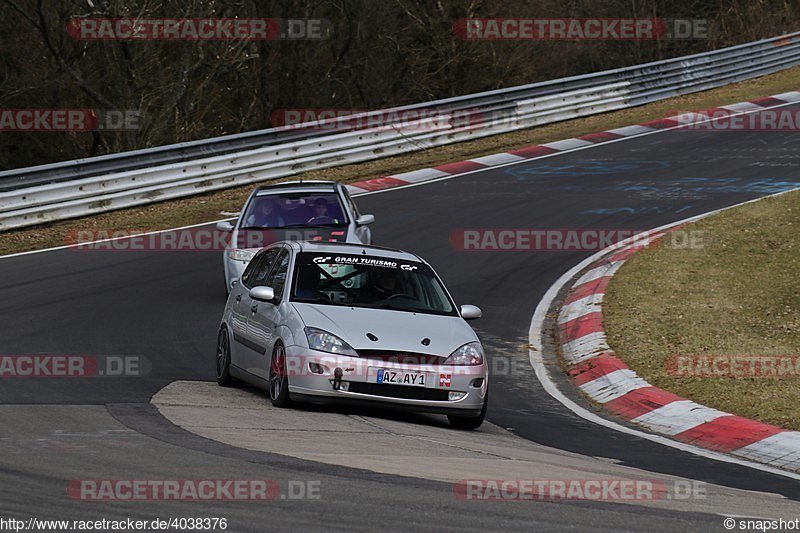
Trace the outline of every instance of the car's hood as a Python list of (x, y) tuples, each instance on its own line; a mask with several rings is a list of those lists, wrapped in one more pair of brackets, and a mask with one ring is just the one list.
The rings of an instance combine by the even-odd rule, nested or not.
[[(379, 309), (368, 309), (329, 305), (319, 305), (293, 302), (293, 304), (307, 326), (316, 327), (337, 335), (357, 350), (386, 350), (443, 356), (447, 356), (466, 343), (478, 340), (474, 332), (460, 316), (443, 316)], [(371, 341), (367, 336), (368, 332), (377, 337), (379, 341)], [(427, 347), (421, 343), (424, 338), (430, 339), (430, 343)]]
[(279, 241), (317, 241), (330, 242), (334, 241), (345, 242), (348, 237), (348, 227), (309, 227), (305, 228), (273, 229), (263, 230), (238, 229), (234, 231), (232, 238), (236, 248), (257, 250)]

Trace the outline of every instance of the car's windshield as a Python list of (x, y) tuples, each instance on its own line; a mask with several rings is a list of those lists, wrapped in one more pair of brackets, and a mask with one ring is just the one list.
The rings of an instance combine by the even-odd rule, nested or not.
[(245, 228), (263, 229), (268, 228), (272, 229), (294, 227), (339, 226), (348, 222), (337, 192), (283, 192), (257, 196), (252, 198), (242, 219), (240, 227)]
[(430, 267), (420, 262), (404, 261), (378, 256), (303, 252), (298, 255), (295, 268), (292, 300), (299, 302), (394, 310), (443, 315), (455, 315), (455, 309), (442, 284)]

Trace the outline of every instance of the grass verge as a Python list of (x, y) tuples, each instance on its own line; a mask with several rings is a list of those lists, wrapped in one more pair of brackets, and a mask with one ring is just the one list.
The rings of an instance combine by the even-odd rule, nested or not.
[[(798, 89), (799, 66), (768, 76), (712, 90), (671, 99), (642, 106), (491, 137), (363, 163), (308, 172), (303, 175), (304, 179), (331, 179), (346, 182), (351, 182), (433, 166), (549, 142), (662, 118), (673, 115), (678, 111), (705, 109)], [(63, 245), (79, 231), (149, 231), (184, 226), (219, 219), (222, 211), (238, 211), (256, 184), (175, 200), (2, 233), (0, 239), (0, 255)]]
[[(690, 225), (685, 229), (701, 232), (702, 245), (694, 248), (658, 247), (637, 253), (619, 270), (607, 288), (603, 306), (604, 324), (610, 347), (638, 374), (654, 385), (713, 408), (794, 430), (800, 430), (800, 366), (781, 366), (800, 355), (800, 239), (800, 190), (732, 209)], [(780, 358), (773, 374), (762, 362), (751, 363), (748, 359), (741, 367), (729, 367), (729, 356), (776, 356)], [(668, 371), (668, 358), (677, 356), (695, 356), (688, 365)], [(718, 356), (721, 363), (714, 368), (697, 364), (712, 361)]]

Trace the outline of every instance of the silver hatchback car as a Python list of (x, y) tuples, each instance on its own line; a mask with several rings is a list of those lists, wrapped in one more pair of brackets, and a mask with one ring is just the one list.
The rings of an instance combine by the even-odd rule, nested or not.
[(238, 218), (235, 222), (224, 221), (217, 224), (217, 230), (231, 233), (223, 258), (226, 295), (234, 282), (240, 278), (249, 262), (258, 250), (272, 243), (286, 240), (311, 241), (337, 241), (371, 245), (372, 237), (369, 226), (376, 218), (370, 214), (362, 215), (343, 184), (332, 181), (291, 181), (256, 188), (251, 194)]
[(292, 400), (319, 403), (331, 402), (379, 405), (447, 415), (453, 426), (466, 429), (478, 428), (485, 418), (488, 401), (488, 368), (480, 340), (466, 321), (481, 317), (481, 310), (472, 305), (457, 307), (435, 271), (421, 257), (397, 250), (341, 243), (278, 242), (258, 252), (231, 291), (218, 334), (216, 366), (217, 382), (228, 387), (241, 380), (267, 390), (274, 406), (283, 407)]

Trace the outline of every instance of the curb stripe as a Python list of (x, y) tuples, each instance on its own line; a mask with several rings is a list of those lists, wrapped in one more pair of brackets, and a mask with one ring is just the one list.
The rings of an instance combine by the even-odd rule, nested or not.
[(559, 151), (568, 150), (581, 147), (592, 145), (594, 143), (576, 138), (567, 139), (543, 144), (541, 146)]
[(597, 402), (603, 404), (617, 399), (633, 391), (650, 386), (647, 382), (630, 369), (618, 369), (580, 386), (581, 390)]
[(653, 386), (646, 386), (633, 391), (617, 399), (607, 403), (605, 407), (613, 413), (629, 421), (637, 418), (649, 412), (674, 402), (680, 401), (685, 399), (675, 394)]
[(468, 160), (466, 161), (453, 162), (433, 167), (437, 170), (449, 174), (455, 174), (486, 168), (486, 165), (473, 161)]
[(655, 132), (659, 130), (706, 121), (712, 116), (751, 112), (759, 110), (766, 106), (780, 105), (800, 101), (800, 91), (790, 91), (781, 94), (745, 102), (731, 104), (707, 110), (689, 111), (676, 116), (655, 120), (641, 124), (622, 127), (538, 145), (534, 145), (462, 161), (446, 163), (437, 166), (359, 182), (348, 185), (350, 192), (371, 192), (484, 169), (553, 154), (563, 151), (581, 148)]
[(648, 127), (644, 125), (630, 125), (632, 126), (627, 126), (610, 130), (607, 131), (613, 134), (620, 135), (624, 137), (638, 135), (654, 131), (653, 128)]
[(600, 279), (600, 278), (613, 276), (623, 263), (623, 261), (615, 261), (598, 266), (588, 271), (576, 281), (575, 285), (581, 285)]
[(564, 305), (569, 304), (590, 294), (605, 293), (606, 288), (613, 276), (603, 276), (578, 286), (572, 289), (565, 300)]
[(699, 404), (690, 400), (678, 400), (643, 414), (631, 420), (632, 423), (642, 425), (652, 430), (672, 436), (682, 433), (701, 424), (709, 422), (728, 414)]
[(562, 354), (568, 363), (574, 364), (596, 356), (602, 353), (612, 351), (607, 344), (604, 332), (594, 332), (574, 340), (562, 344)]
[(702, 424), (675, 436), (678, 440), (699, 445), (714, 450), (726, 453), (783, 432), (780, 428), (734, 415), (726, 415), (707, 423)]
[(773, 97), (763, 97), (765, 98), (760, 98), (748, 101), (751, 103), (763, 107), (768, 107), (782, 104), (786, 102), (784, 100)]
[(620, 134), (607, 131), (605, 132), (601, 132), (589, 134), (578, 137), (579, 139), (587, 141), (594, 143), (599, 143), (617, 139), (625, 137)]
[(470, 161), (486, 166), (492, 166), (516, 162), (524, 160), (526, 158), (509, 153), (498, 153), (490, 155), (471, 159)]
[(560, 325), (560, 337), (566, 341), (571, 341), (579, 339), (593, 333), (603, 332), (602, 315), (599, 311), (595, 311), (564, 323)]
[(351, 185), (367, 191), (372, 191), (386, 189), (409, 184), (409, 182), (392, 176), (385, 176), (387, 177), (374, 178), (369, 180), (353, 183)]
[(582, 385), (597, 378), (617, 370), (628, 369), (627, 365), (617, 357), (613, 356), (613, 352), (609, 352), (598, 356), (572, 368), (567, 372), (574, 380), (577, 385)]
[(601, 293), (593, 293), (570, 304), (563, 306), (559, 314), (557, 322), (560, 324), (564, 324), (582, 316), (600, 311), (600, 305), (604, 295)]
[(519, 149), (510, 151), (509, 153), (526, 159), (546, 155), (552, 154), (557, 152), (557, 150), (547, 147), (539, 145), (535, 145), (527, 147)]
[(764, 463), (781, 468), (784, 468), (800, 472), (800, 432), (790, 431), (776, 434), (734, 451), (734, 455)]
[(602, 302), (607, 285), (620, 266), (635, 253), (643, 249), (645, 243), (657, 241), (669, 232), (682, 228), (686, 224), (675, 226), (666, 232), (651, 231), (635, 243), (613, 251), (591, 264), (586, 272), (575, 281), (565, 299), (556, 321), (563, 358), (570, 367), (567, 373), (581, 392), (613, 414), (656, 433), (664, 434), (684, 443), (794, 471), (800, 473), (800, 432), (789, 431), (783, 428), (723, 412), (697, 403), (651, 385), (617, 357), (608, 345), (602, 323)]

